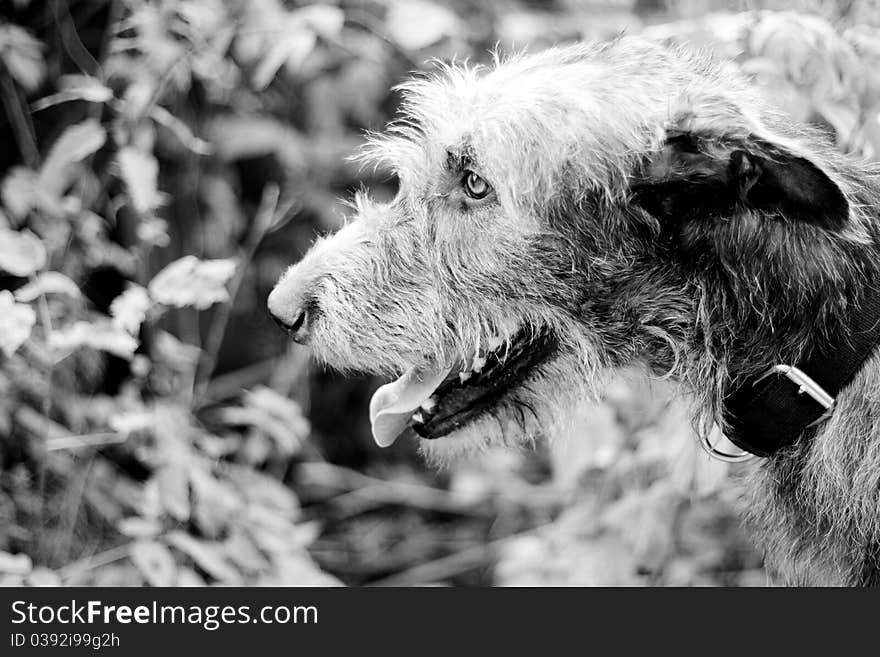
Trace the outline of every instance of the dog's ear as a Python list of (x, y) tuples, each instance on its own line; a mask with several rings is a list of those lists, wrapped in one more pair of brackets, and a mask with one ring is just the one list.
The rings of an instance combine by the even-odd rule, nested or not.
[(633, 201), (663, 222), (672, 222), (679, 225), (715, 219), (732, 219), (741, 213), (751, 211), (775, 220), (806, 222), (831, 230), (844, 228), (849, 212), (847, 200), (837, 184), (826, 173), (810, 160), (792, 153), (783, 147), (755, 137), (737, 140), (689, 133), (673, 133), (668, 136), (660, 149), (646, 158), (632, 185)]

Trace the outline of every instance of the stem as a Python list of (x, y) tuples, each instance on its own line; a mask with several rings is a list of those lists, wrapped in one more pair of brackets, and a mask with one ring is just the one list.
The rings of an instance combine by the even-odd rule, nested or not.
[(59, 570), (58, 574), (62, 581), (68, 580), (83, 573), (109, 564), (127, 557), (130, 553), (131, 544), (127, 544), (118, 546), (68, 564)]
[[(43, 336), (44, 342), (48, 350), (51, 335), (53, 331), (51, 317), (47, 299), (45, 293), (42, 291), (37, 299), (37, 308), (44, 335)], [(54, 366), (54, 361), (48, 366), (47, 379), (48, 388), (47, 393), (43, 398), (41, 407), (44, 415), (49, 418), (52, 407), (52, 378)], [(35, 274), (29, 277), (32, 283), (36, 283), (37, 279)]]
[[(75, 24), (67, 3), (57, 0), (51, 4), (51, 10), (62, 44), (69, 57), (82, 73), (89, 75), (97, 74), (103, 77), (100, 64), (89, 52), (78, 35)], [(63, 9), (65, 16), (60, 16)]]
[(0, 94), (8, 116), (15, 129), (14, 133), (24, 162), (29, 168), (35, 169), (39, 166), (40, 158), (33, 127), (23, 108), (23, 104), (18, 88), (4, 64), (0, 61), (0, 84), (3, 90)]
[(272, 228), (288, 214), (293, 204), (287, 205), (278, 213), (278, 203), (280, 195), (279, 185), (272, 183), (266, 185), (259, 207), (239, 255), (239, 263), (234, 276), (229, 285), (229, 300), (215, 311), (204, 345), (202, 356), (195, 380), (193, 403), (197, 405), (206, 392), (210, 378), (216, 366), (216, 362), (233, 306), (248, 267), (261, 241)]
[(413, 586), (439, 582), (456, 575), (488, 565), (500, 547), (515, 540), (540, 534), (540, 532), (554, 526), (553, 521), (534, 528), (470, 547), (455, 553), (417, 565), (408, 569), (385, 578), (369, 583), (370, 587), (390, 587)]

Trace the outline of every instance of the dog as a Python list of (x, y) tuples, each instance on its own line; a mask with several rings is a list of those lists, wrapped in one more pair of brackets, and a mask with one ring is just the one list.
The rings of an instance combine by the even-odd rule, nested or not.
[(626, 36), (609, 43), (564, 45), (531, 55), (497, 56), (490, 66), (451, 64), (403, 83), (400, 116), (381, 134), (370, 135), (360, 160), (389, 167), (399, 178), (399, 193), (390, 203), (376, 203), (361, 191), (352, 203), (354, 217), (334, 235), (318, 240), (302, 260), (285, 272), (267, 299), (270, 312), (289, 334), (330, 367), (394, 377), (372, 397), (369, 411), (375, 440), (386, 446), (402, 435), (416, 439), (429, 460), (441, 462), (493, 444), (515, 445), (554, 431), (580, 399), (599, 395), (608, 374), (639, 363), (652, 375), (673, 378), (694, 397), (694, 426), (702, 437), (717, 428), (735, 433), (727, 408), (732, 392), (768, 377), (791, 385), (798, 404), (818, 400), (816, 420), (745, 467), (750, 517), (772, 573), (786, 584), (868, 585), (880, 582), (880, 360), (871, 346), (830, 403), (814, 379), (796, 380), (794, 364), (831, 351), (827, 373), (835, 371), (834, 350), (854, 341), (853, 317), (870, 327), (880, 324), (869, 312), (880, 265), (880, 170), (835, 151), (825, 134), (794, 122), (769, 106), (745, 80), (707, 54)]

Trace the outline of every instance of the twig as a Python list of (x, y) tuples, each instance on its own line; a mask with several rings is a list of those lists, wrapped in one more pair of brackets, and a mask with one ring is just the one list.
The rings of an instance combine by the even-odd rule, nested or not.
[(290, 212), (294, 205), (291, 201), (279, 212), (278, 204), (281, 190), (277, 184), (271, 183), (265, 186), (259, 207), (239, 255), (239, 262), (234, 276), (229, 285), (229, 300), (217, 309), (213, 318), (205, 341), (200, 364), (195, 380), (194, 405), (204, 396), (220, 350), (234, 303), (248, 267), (261, 241), (274, 225)]
[(490, 543), (470, 547), (442, 558), (427, 562), (369, 584), (378, 587), (404, 587), (437, 582), (487, 564), (495, 547)]
[(14, 416), (16, 423), (37, 439), (42, 440), (41, 447), (47, 452), (87, 447), (95, 448), (107, 444), (122, 442), (126, 439), (125, 435), (113, 432), (98, 433), (78, 435), (74, 434), (62, 425), (41, 414), (27, 406), (21, 406), (16, 412)]
[(57, 573), (62, 580), (67, 580), (88, 571), (99, 567), (104, 566), (127, 557), (130, 552), (130, 547), (127, 543), (126, 545), (118, 546), (71, 563), (58, 570)]
[(415, 483), (378, 479), (343, 467), (321, 462), (300, 463), (298, 474), (301, 481), (305, 484), (331, 486), (345, 489), (349, 492), (332, 500), (347, 510), (346, 516), (356, 512), (359, 506), (369, 508), (375, 504), (394, 503), (460, 514), (481, 514), (476, 503), (457, 499), (455, 495), (445, 490)]
[(481, 512), (475, 504), (460, 502), (444, 491), (427, 487), (416, 493), (406, 485), (401, 486), (398, 482), (389, 481), (347, 492), (327, 500), (334, 508), (333, 518), (337, 520), (358, 515), (375, 508), (391, 504), (413, 507), (425, 510), (464, 515), (486, 515), (486, 511)]
[(237, 395), (242, 391), (269, 379), (279, 362), (277, 358), (270, 358), (213, 378), (207, 384), (203, 396), (197, 402), (197, 408), (207, 404), (228, 399)]
[(538, 533), (555, 523), (550, 522), (528, 530), (514, 534), (482, 544), (473, 546), (447, 556), (418, 565), (398, 573), (371, 583), (370, 586), (385, 587), (400, 587), (422, 585), (437, 582), (473, 569), (488, 562), (498, 548), (507, 542)]
[(58, 437), (46, 440), (46, 451), (53, 451), (86, 448), (97, 448), (105, 445), (125, 442), (126, 438), (125, 434), (109, 432), (99, 433)]
[[(67, 488), (63, 505), (67, 507), (66, 512), (61, 514), (64, 518), (60, 521), (65, 525), (63, 531), (64, 537), (56, 539), (55, 552), (55, 560), (69, 560), (73, 541), (73, 537), (77, 519), (81, 508), (85, 490), (92, 472), (94, 461), (94, 453), (88, 459), (86, 465), (80, 472), (72, 486)], [(75, 492), (71, 489), (75, 486)]]
[[(85, 74), (91, 74), (95, 71), (101, 72), (100, 63), (90, 54), (77, 33), (75, 23), (68, 7), (68, 3), (57, 1), (51, 3), (51, 10), (65, 50), (76, 66)], [(60, 8), (65, 11), (66, 19), (63, 26), (60, 14)], [(84, 62), (82, 58), (88, 58), (89, 62)]]
[[(349, 499), (357, 500), (362, 489), (369, 489), (374, 496), (376, 505), (392, 503), (462, 514), (480, 514), (479, 502), (461, 499), (449, 491), (422, 484), (381, 479), (363, 474), (357, 471), (325, 462), (316, 461), (301, 463), (298, 467), (299, 479), (306, 485), (340, 488), (347, 490), (346, 495), (333, 498), (334, 503), (350, 504)], [(554, 510), (564, 503), (565, 494), (557, 488), (530, 484), (518, 481), (515, 486), (505, 487), (499, 498), (505, 505), (533, 509)], [(372, 508), (370, 504), (364, 503), (364, 508)]]
[(14, 127), (14, 133), (25, 164), (31, 169), (35, 169), (39, 166), (40, 158), (33, 127), (24, 110), (19, 91), (8, 70), (4, 64), (0, 61), (0, 84), (2, 84), (2, 94), (0, 94), (8, 116)]
[(310, 361), (308, 351), (289, 342), (285, 351), (280, 360), (276, 359), (276, 365), (267, 382), (268, 387), (284, 395), (290, 396), (295, 391), (296, 397), (303, 408), (310, 408), (311, 400), (311, 391), (307, 381)]
[[(45, 291), (41, 291), (37, 299), (37, 308), (44, 334), (44, 343), (49, 347), (53, 330), (51, 316)], [(54, 364), (49, 364), (47, 374), (47, 391), (42, 400), (42, 409), (44, 416), (50, 416), (52, 409), (52, 384)], [(37, 280), (35, 275), (31, 275), (30, 279), (32, 283), (36, 284)]]
[(43, 446), (45, 449), (45, 443), (56, 438), (66, 438), (71, 434), (65, 427), (42, 415), (27, 405), (21, 405), (14, 415), (14, 421), (32, 435), (37, 438), (43, 439)]

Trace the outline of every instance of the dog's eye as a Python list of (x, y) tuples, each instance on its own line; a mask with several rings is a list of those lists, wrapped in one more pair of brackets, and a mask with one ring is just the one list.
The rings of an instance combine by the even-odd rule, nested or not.
[(463, 186), (466, 194), (471, 198), (477, 200), (485, 198), (492, 190), (491, 186), (481, 177), (472, 171), (467, 171), (463, 180)]

